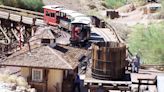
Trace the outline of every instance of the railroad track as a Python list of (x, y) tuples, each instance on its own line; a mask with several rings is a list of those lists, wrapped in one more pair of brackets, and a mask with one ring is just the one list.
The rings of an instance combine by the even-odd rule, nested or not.
[(123, 41), (116, 32), (116, 30), (111, 24), (107, 23), (106, 26), (108, 28), (112, 31), (119, 43), (123, 43)]

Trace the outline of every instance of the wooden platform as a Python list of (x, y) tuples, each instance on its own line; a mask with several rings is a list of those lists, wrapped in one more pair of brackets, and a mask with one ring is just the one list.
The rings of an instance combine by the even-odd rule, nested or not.
[(119, 81), (105, 80), (100, 80), (93, 78), (92, 79), (91, 71), (91, 67), (88, 67), (84, 80), (84, 86), (88, 88), (87, 89), (93, 92), (95, 92), (96, 89), (101, 88), (105, 89), (106, 90), (117, 90), (126, 91), (130, 91), (131, 89), (132, 82), (130, 80), (128, 81)]

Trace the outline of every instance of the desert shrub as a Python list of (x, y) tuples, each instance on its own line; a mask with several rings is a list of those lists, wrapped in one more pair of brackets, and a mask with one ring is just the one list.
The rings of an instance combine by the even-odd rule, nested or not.
[(110, 8), (117, 8), (127, 3), (125, 2), (128, 0), (106, 0), (107, 6)]
[(18, 77), (16, 80), (18, 86), (21, 86), (28, 87), (28, 83), (27, 82), (23, 77)]
[(122, 6), (126, 4), (133, 3), (138, 4), (136, 5), (141, 5), (145, 4), (145, 0), (105, 0), (105, 2), (109, 9), (110, 8), (117, 8)]
[(42, 8), (44, 4), (43, 4), (42, 0), (20, 0), (20, 2), (19, 2), (21, 6), (19, 7), (21, 8), (28, 9), (29, 10), (42, 12), (44, 10)]
[(153, 23), (155, 24), (151, 24), (146, 27), (142, 25), (138, 25), (134, 27), (135, 30), (130, 35), (128, 39), (128, 43), (131, 51), (134, 53), (140, 52), (139, 53), (140, 55), (144, 64), (164, 64), (164, 36), (163, 38), (164, 32), (164, 23)]
[(1, 0), (1, 3), (5, 5), (15, 7), (19, 7), (19, 0)]
[(96, 6), (92, 4), (88, 4), (88, 7), (91, 9), (93, 9), (98, 8)]
[(1, 82), (6, 83), (14, 83), (19, 86), (28, 87), (28, 83), (27, 82), (23, 77), (19, 77), (15, 75), (4, 74), (0, 74), (0, 84)]
[(44, 4), (43, 4), (42, 0), (0, 0), (0, 3), (4, 5), (15, 7), (16, 7), (29, 10), (43, 12), (43, 9), (42, 8)]
[(100, 4), (106, 8), (108, 8), (108, 7), (107, 3), (103, 2)]

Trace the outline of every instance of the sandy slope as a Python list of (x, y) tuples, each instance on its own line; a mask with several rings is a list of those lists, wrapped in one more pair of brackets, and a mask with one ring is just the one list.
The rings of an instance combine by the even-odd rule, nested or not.
[(99, 4), (103, 1), (101, 0), (43, 0), (43, 3), (46, 5), (50, 5), (54, 4), (61, 5), (69, 9), (75, 10), (83, 13), (88, 13), (91, 9), (90, 10), (89, 5), (93, 5), (96, 6), (96, 9), (101, 9), (105, 7), (101, 6), (101, 4)]

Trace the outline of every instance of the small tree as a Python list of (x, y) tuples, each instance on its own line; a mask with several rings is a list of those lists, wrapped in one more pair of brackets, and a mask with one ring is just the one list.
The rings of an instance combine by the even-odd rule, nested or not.
[(30, 10), (35, 11), (43, 12), (42, 6), (44, 5), (42, 1), (43, 0), (0, 0), (0, 4), (1, 4), (5, 5), (19, 8), (26, 9)]
[(19, 2), (18, 4), (19, 0), (1, 0), (1, 4), (2, 3), (5, 5), (15, 7), (19, 7)]
[(43, 0), (20, 0), (21, 9), (22, 8), (30, 10), (42, 12), (43, 11), (42, 6), (44, 5), (42, 1)]

